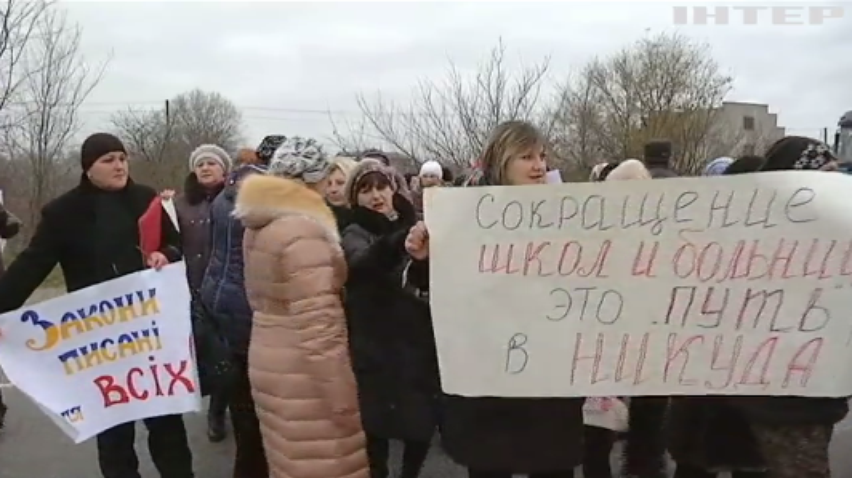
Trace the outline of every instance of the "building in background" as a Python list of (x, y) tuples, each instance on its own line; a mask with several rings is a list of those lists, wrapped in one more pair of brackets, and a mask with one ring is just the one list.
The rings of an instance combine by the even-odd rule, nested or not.
[(717, 112), (716, 125), (710, 136), (711, 141), (718, 141), (725, 144), (725, 149), (729, 150), (728, 156), (736, 157), (747, 154), (762, 154), (769, 145), (785, 136), (786, 132), (785, 128), (778, 125), (778, 114), (769, 112), (769, 106), (765, 104), (738, 102), (724, 102)]

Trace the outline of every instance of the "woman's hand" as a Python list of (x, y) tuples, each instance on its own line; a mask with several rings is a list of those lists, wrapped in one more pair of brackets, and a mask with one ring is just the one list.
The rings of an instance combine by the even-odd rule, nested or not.
[(405, 249), (411, 257), (417, 260), (426, 260), (429, 256), (429, 238), (428, 231), (424, 222), (419, 220), (410, 230), (405, 241)]
[(147, 261), (147, 266), (154, 269), (158, 271), (162, 269), (165, 266), (169, 264), (169, 260), (167, 259), (165, 255), (159, 252), (154, 252), (148, 256)]
[(171, 200), (173, 199), (175, 195), (175, 191), (171, 189), (165, 189), (160, 193), (160, 197), (164, 200)]

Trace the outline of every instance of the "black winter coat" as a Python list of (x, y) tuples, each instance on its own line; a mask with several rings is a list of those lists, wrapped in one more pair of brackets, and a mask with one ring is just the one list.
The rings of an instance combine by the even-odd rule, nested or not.
[(403, 286), (404, 270), (410, 261), (404, 250), (404, 240), (409, 229), (414, 223), (414, 209), (407, 200), (398, 195), (394, 200), (400, 218), (393, 222), (381, 214), (359, 207), (353, 208), (349, 217), (351, 221), (343, 232), (342, 245), (349, 269), (345, 292), (345, 307), (350, 339), (350, 352), (358, 386), (362, 420), (366, 434), (378, 437), (429, 442), (437, 426), (436, 407), (440, 389), (434, 339), (428, 302), (412, 288)]
[[(84, 175), (79, 185), (47, 204), (42, 210), (40, 222), (28, 246), (15, 260), (0, 279), (0, 314), (20, 308), (50, 273), (57, 264), (62, 268), (68, 293), (111, 280), (120, 276), (144, 270), (146, 266), (140, 249), (138, 227), (135, 232), (130, 221), (136, 222), (158, 194), (154, 189), (131, 182), (121, 191), (104, 192), (92, 185)], [(172, 262), (181, 260), (180, 237), (167, 214), (163, 214), (163, 236), (161, 252)], [(108, 239), (112, 241), (119, 240), (123, 243), (121, 252), (136, 249), (140, 251), (138, 255), (123, 253), (117, 257), (98, 247), (105, 242), (102, 231), (112, 224), (131, 224), (128, 230)], [(98, 201), (105, 200), (115, 202), (116, 210), (128, 216), (119, 218), (98, 216)]]
[[(582, 406), (585, 398), (474, 398), (450, 395), (446, 395), (443, 402), (440, 426), (442, 442), (445, 451), (457, 462), (472, 469), (521, 473), (540, 473), (570, 471), (582, 462), (584, 433)], [(414, 261), (409, 270), (408, 279), (417, 287), (429, 287), (428, 261)]]
[(673, 459), (678, 463), (712, 472), (765, 469), (765, 465), (746, 417), (729, 403), (729, 397), (717, 396), (692, 396), (688, 397), (672, 397), (667, 423), (668, 435), (668, 449)]

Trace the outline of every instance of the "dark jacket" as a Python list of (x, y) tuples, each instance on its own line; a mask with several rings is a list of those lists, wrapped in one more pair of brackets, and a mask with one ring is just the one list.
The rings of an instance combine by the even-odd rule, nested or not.
[(200, 296), (204, 308), (219, 325), (220, 329), (227, 339), (233, 352), (242, 356), (247, 355), (253, 314), (248, 302), (244, 282), (244, 262), (242, 246), (243, 242), (244, 228), (240, 220), (235, 218), (231, 214), (234, 210), (239, 180), (247, 174), (256, 173), (250, 166), (234, 172), (223, 190), (212, 202), (210, 208), (209, 262), (202, 281)]
[(334, 205), (328, 204), (334, 215), (337, 225), (338, 231), (342, 234), (351, 221), (351, 209), (347, 207)]
[[(84, 175), (79, 185), (50, 202), (42, 209), (40, 222), (28, 246), (16, 259), (0, 279), (0, 313), (4, 313), (21, 307), (57, 264), (62, 268), (68, 293), (146, 269), (140, 247), (137, 221), (157, 196), (157, 192), (149, 187), (130, 182), (122, 191), (105, 192), (92, 185)], [(181, 258), (179, 235), (168, 217), (164, 213), (162, 228), (163, 238), (161, 252), (173, 263)], [(111, 212), (104, 215), (103, 205), (109, 205)]]
[(711, 472), (764, 469), (765, 465), (747, 420), (742, 412), (730, 405), (729, 397), (715, 396), (695, 396), (693, 397), (672, 397), (667, 421), (668, 437), (668, 449), (673, 459), (679, 463)]
[[(446, 395), (442, 406), (440, 429), (444, 449), (455, 461), (472, 469), (500, 471), (518, 473), (533, 473), (570, 471), (582, 462), (584, 431), (582, 407), (584, 398), (519, 398), (467, 397)], [(417, 287), (428, 288), (428, 264), (424, 261), (415, 261), (409, 270), (409, 280)], [(488, 174), (471, 175), (468, 185), (486, 185)]]
[(349, 269), (345, 292), (345, 305), (353, 366), (358, 384), (362, 422), (366, 433), (378, 437), (429, 442), (437, 426), (437, 400), (440, 390), (435, 345), (428, 300), (414, 289), (403, 284), (404, 271), (410, 261), (404, 249), (404, 241), (408, 231), (416, 221), (413, 206), (399, 195), (394, 200), (401, 217), (392, 222), (383, 215), (361, 207), (351, 209), (350, 223), (343, 232), (342, 245)]
[[(15, 216), (8, 212), (2, 204), (0, 204), (0, 238), (5, 240), (13, 238), (19, 233), (21, 224), (19, 220)], [(2, 275), (5, 269), (2, 254), (3, 250), (0, 250), (0, 275)]]
[(209, 261), (210, 211), (212, 202), (222, 188), (208, 191), (199, 184), (195, 173), (190, 173), (184, 182), (184, 192), (175, 198), (175, 207), (180, 228), (181, 242), (186, 264), (188, 284), (194, 295), (200, 290), (205, 271)]

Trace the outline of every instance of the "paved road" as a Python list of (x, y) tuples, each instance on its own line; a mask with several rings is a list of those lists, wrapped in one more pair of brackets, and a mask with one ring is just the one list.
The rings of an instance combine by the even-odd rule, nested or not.
[[(10, 408), (6, 429), (0, 433), (0, 478), (94, 478), (99, 476), (93, 441), (76, 446), (69, 440), (26, 399), (13, 389), (4, 389), (4, 395)], [(196, 475), (200, 478), (229, 478), (233, 445), (230, 439), (222, 443), (212, 445), (206, 438), (205, 418), (197, 414), (188, 414), (186, 421), (196, 465)], [(839, 425), (832, 447), (833, 469), (835, 477), (852, 477), (852, 420), (848, 419)], [(465, 473), (434, 447), (421, 478), (465, 478)], [(137, 437), (137, 447), (139, 451), (143, 478), (156, 478), (157, 474), (147, 456), (144, 427), (139, 426)], [(33, 300), (42, 300), (56, 292), (47, 290)], [(399, 450), (395, 449), (395, 455), (398, 463)]]

